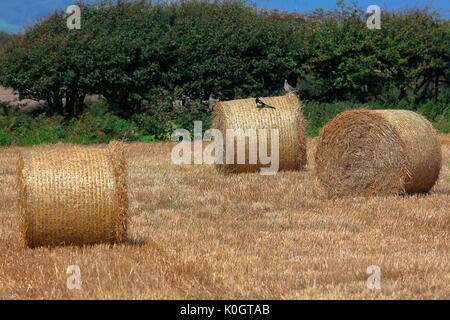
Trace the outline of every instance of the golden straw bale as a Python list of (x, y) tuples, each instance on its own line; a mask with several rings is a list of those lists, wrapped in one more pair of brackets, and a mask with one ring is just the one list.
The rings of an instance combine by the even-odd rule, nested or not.
[(420, 115), (411, 111), (403, 110), (352, 110), (341, 113), (337, 116), (322, 129), (319, 139), (315, 156), (317, 177), (327, 193), (332, 196), (353, 195), (386, 195), (402, 193), (420, 193), (427, 192), (431, 189), (438, 178), (442, 159), (440, 142), (430, 122)]
[[(244, 130), (255, 129), (258, 135), (259, 130), (263, 129), (267, 130), (267, 148), (269, 157), (272, 154), (270, 129), (278, 129), (279, 137), (279, 170), (282, 171), (304, 169), (307, 161), (306, 148), (306, 141), (304, 133), (304, 121), (301, 110), (301, 104), (297, 96), (291, 92), (283, 96), (259, 98), (268, 105), (276, 108), (274, 109), (267, 108), (259, 109), (256, 107), (255, 98), (244, 99), (229, 101), (220, 101), (215, 105), (213, 115), (214, 119), (213, 124), (213, 128), (220, 130), (224, 138), (223, 145), (223, 164), (217, 164), (216, 167), (220, 172), (227, 173), (254, 172), (268, 166), (260, 163), (259, 156), (255, 164), (249, 163), (249, 138), (245, 139), (245, 164), (237, 164), (237, 158), (236, 145), (235, 143), (234, 158), (233, 163), (226, 163), (227, 156), (226, 143), (226, 136), (227, 130), (231, 129), (235, 130), (240, 129)], [(262, 144), (257, 136), (257, 141), (258, 151)]]
[(20, 153), (18, 169), (19, 206), (23, 236), (26, 245), (30, 247), (68, 245), (85, 245), (101, 243), (122, 243), (126, 241), (128, 204), (125, 180), (124, 147), (121, 143), (113, 142), (106, 147), (96, 147), (65, 145), (45, 146), (25, 150)]

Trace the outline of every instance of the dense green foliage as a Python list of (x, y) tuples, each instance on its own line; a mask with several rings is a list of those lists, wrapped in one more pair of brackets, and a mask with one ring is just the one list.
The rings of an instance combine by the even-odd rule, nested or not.
[[(206, 102), (211, 93), (223, 100), (253, 96), (281, 95), (284, 78), (297, 87), (301, 100), (308, 101), (304, 111), (309, 123), (309, 134), (315, 134), (324, 123), (339, 112), (352, 107), (385, 108), (405, 108), (422, 112), (443, 131), (448, 131), (450, 92), (450, 21), (442, 20), (424, 10), (409, 11), (398, 14), (383, 12), (381, 30), (367, 29), (365, 12), (355, 7), (347, 7), (339, 0), (339, 10), (326, 12), (321, 10), (306, 14), (292, 14), (259, 9), (243, 1), (183, 1), (170, 4), (152, 4), (147, 2), (103, 1), (95, 5), (82, 4), (82, 29), (68, 30), (64, 12), (57, 12), (37, 23), (21, 36), (9, 37), (0, 33), (0, 85), (13, 88), (23, 97), (47, 102), (42, 109), (46, 116), (36, 116), (28, 124), (27, 115), (8, 115), (0, 119), (0, 144), (62, 141), (101, 142), (125, 134), (126, 139), (166, 140), (176, 127), (191, 128), (193, 120), (211, 121)], [(87, 105), (85, 97), (92, 94), (104, 95), (106, 102)], [(15, 131), (14, 140), (7, 135)], [(42, 129), (35, 128), (38, 122), (42, 124)]]
[(310, 102), (304, 104), (303, 109), (304, 116), (307, 122), (306, 131), (308, 136), (313, 137), (318, 135), (322, 127), (340, 113), (346, 110), (353, 109), (397, 109), (412, 110), (418, 112), (427, 118), (432, 120), (434, 127), (442, 133), (450, 133), (450, 109), (446, 106), (442, 104), (437, 104), (432, 101), (430, 101), (414, 106), (406, 100), (402, 100), (395, 104), (387, 104), (382, 102), (362, 103), (357, 103), (349, 101), (343, 101), (330, 103)]
[(3, 31), (0, 31), (0, 43), (4, 43), (10, 39), (12, 37), (9, 34)]
[(14, 145), (27, 146), (44, 143), (53, 143), (60, 142), (85, 144), (100, 143), (106, 143), (113, 140), (136, 141), (148, 142), (153, 141), (164, 141), (169, 140), (174, 130), (178, 128), (192, 129), (194, 120), (202, 121), (204, 125), (204, 130), (209, 129), (211, 122), (211, 117), (199, 111), (195, 102), (188, 102), (183, 106), (177, 106), (173, 108), (169, 100), (160, 100), (150, 113), (134, 115), (130, 120), (122, 118), (109, 112), (110, 107), (104, 100), (86, 103), (86, 112), (81, 116), (71, 119), (65, 119), (61, 115), (47, 116), (40, 112), (46, 107), (44, 106), (28, 111), (20, 111), (16, 109), (10, 111), (6, 114), (0, 106), (0, 146), (7, 146)]
[[(60, 116), (46, 117), (42, 115), (37, 116), (33, 113), (16, 111), (4, 116), (0, 116), (0, 146), (7, 146), (16, 145), (27, 146), (44, 143), (54, 143), (59, 142), (89, 144), (96, 143), (106, 143), (113, 140), (136, 141), (148, 142), (153, 141), (168, 141), (174, 129), (179, 128), (190, 128), (194, 119), (203, 121), (206, 130), (209, 126), (212, 117), (203, 115), (203, 117), (192, 115), (190, 119), (168, 112), (151, 115), (137, 115), (129, 120), (124, 119), (107, 112), (108, 108), (107, 103), (101, 102), (87, 103), (87, 114), (71, 120), (65, 120)], [(345, 110), (358, 108), (377, 109), (394, 108), (395, 106), (376, 105), (347, 102), (324, 103), (314, 102), (304, 103), (303, 110), (306, 120), (306, 131), (309, 138), (318, 135), (321, 127), (339, 113)], [(443, 133), (450, 133), (450, 111), (446, 110), (445, 112), (434, 117), (433, 126)], [(427, 103), (419, 106), (419, 112), (432, 119), (435, 107), (435, 103)], [(402, 109), (411, 109), (407, 104), (403, 103), (395, 107)], [(157, 108), (163, 110), (168, 106), (163, 104)]]

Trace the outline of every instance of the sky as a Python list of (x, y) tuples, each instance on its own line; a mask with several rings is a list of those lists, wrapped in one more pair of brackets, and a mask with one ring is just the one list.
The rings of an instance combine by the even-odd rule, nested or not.
[[(38, 19), (44, 17), (53, 11), (59, 9), (64, 9), (75, 2), (75, 0), (0, 0), (0, 30), (6, 31), (12, 33), (17, 33), (22, 31), (23, 27), (30, 26)], [(400, 9), (421, 8), (427, 6), (431, 6), (439, 12), (443, 18), (450, 19), (450, 0), (357, 0), (358, 3), (361, 8), (366, 8), (370, 5), (377, 5), (383, 9), (396, 10)], [(283, 11), (297, 12), (302, 13), (312, 11), (318, 8), (329, 10), (335, 9), (337, 0), (252, 0), (260, 7), (271, 9), (277, 8)], [(346, 3), (351, 3), (351, 1), (347, 0)]]
[[(372, 5), (377, 5), (383, 9), (385, 8), (391, 10), (403, 9), (422, 8), (427, 6), (431, 6), (439, 11), (442, 17), (446, 19), (450, 19), (450, 0), (375, 0), (361, 0), (356, 1), (361, 8), (366, 8)], [(288, 11), (294, 11), (303, 12), (311, 11), (317, 8), (321, 8), (330, 10), (335, 9), (337, 0), (258, 0), (257, 3), (268, 8), (277, 8)], [(351, 1), (345, 1), (347, 5), (353, 2)]]

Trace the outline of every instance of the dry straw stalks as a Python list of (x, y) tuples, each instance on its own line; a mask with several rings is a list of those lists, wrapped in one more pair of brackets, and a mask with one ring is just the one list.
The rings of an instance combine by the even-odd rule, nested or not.
[(341, 113), (337, 116), (322, 129), (318, 142), (315, 157), (317, 178), (329, 196), (358, 195), (366, 196), (373, 195), (386, 195), (402, 193), (420, 193), (427, 192), (431, 189), (438, 178), (442, 159), (440, 142), (430, 122), (418, 114), (410, 111), (402, 110), (354, 110)]
[(122, 243), (126, 241), (127, 219), (128, 206), (125, 179), (124, 146), (117, 142), (112, 142), (106, 147), (95, 147), (63, 145), (36, 147), (20, 153), (19, 162), (17, 171), (19, 194), (19, 207), (24, 241), (28, 247), (67, 245), (85, 245), (101, 243)]
[[(216, 167), (220, 172), (226, 173), (255, 172), (266, 166), (259, 162), (259, 157), (256, 164), (249, 164), (249, 139), (246, 138), (245, 144), (246, 164), (237, 164), (237, 158), (236, 142), (234, 153), (235, 158), (233, 163), (226, 164), (226, 134), (228, 129), (240, 129), (244, 130), (251, 129), (256, 129), (257, 133), (259, 129), (265, 129), (268, 133), (267, 150), (271, 152), (270, 129), (279, 129), (279, 170), (299, 170), (304, 168), (307, 162), (306, 153), (306, 142), (304, 134), (304, 120), (301, 111), (301, 105), (297, 96), (293, 93), (289, 93), (284, 96), (260, 98), (262, 101), (268, 105), (275, 107), (276, 109), (265, 108), (261, 109), (256, 108), (255, 98), (219, 102), (215, 105), (213, 115), (214, 119), (213, 123), (213, 127), (221, 131), (224, 137), (223, 154), (223, 164), (217, 164)], [(257, 141), (258, 149), (261, 147), (261, 141)]]

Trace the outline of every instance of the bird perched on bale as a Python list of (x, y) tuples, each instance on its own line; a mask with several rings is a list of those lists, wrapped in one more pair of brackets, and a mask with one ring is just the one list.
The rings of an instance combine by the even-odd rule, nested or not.
[(297, 90), (288, 84), (287, 80), (285, 80), (284, 85), (284, 90), (289, 93), (292, 93), (297, 91)]
[(208, 102), (209, 107), (209, 111), (212, 112), (213, 112), (215, 104), (216, 104), (221, 100), (214, 98), (216, 97), (212, 94), (210, 94)]
[(266, 104), (262, 101), (261, 102), (260, 98), (256, 98), (255, 100), (256, 104), (256, 107), (260, 109), (265, 108), (269, 108), (276, 109), (275, 107), (271, 106), (270, 106)]

